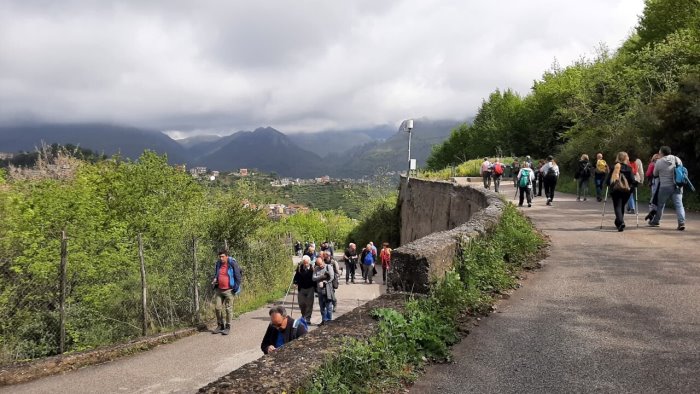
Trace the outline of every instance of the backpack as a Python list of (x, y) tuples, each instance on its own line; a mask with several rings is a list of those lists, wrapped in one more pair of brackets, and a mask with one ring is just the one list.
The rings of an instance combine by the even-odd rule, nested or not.
[(596, 161), (596, 172), (599, 173), (606, 173), (607, 164), (605, 160), (601, 159)]
[(585, 178), (590, 177), (591, 173), (591, 167), (589, 162), (586, 162), (584, 166), (581, 170), (581, 177)]
[(291, 339), (296, 339), (298, 338), (297, 334), (298, 328), (301, 325), (305, 328), (308, 333), (308, 322), (303, 318), (305, 317), (301, 317), (297, 319), (295, 319), (295, 320), (292, 327), (292, 334)]
[(544, 175), (547, 177), (556, 177), (556, 172), (552, 165), (548, 169), (546, 174)]
[(363, 263), (366, 265), (371, 265), (374, 261), (373, 256), (371, 252), (367, 252), (364, 257), (363, 259)]
[(333, 269), (334, 269), (334, 278), (332, 281), (332, 285), (334, 289), (338, 289), (339, 283), (339, 268), (338, 264), (336, 260), (332, 259), (331, 261)]
[(529, 169), (523, 169), (520, 178), (518, 182), (519, 187), (527, 187), (530, 181), (530, 176)]
[(682, 187), (687, 186), (689, 182), (688, 177), (688, 173), (687, 168), (684, 167), (683, 164), (678, 161), (678, 158), (675, 159), (674, 176), (674, 182), (677, 187)]
[(494, 173), (497, 175), (502, 175), (504, 172), (503, 165), (500, 163), (496, 163), (498, 164), (494, 164)]

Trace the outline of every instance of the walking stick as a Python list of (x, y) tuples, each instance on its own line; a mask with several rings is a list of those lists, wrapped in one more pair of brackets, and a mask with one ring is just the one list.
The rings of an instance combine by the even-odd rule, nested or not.
[(606, 207), (608, 192), (608, 186), (606, 186), (605, 197), (604, 202), (604, 206), (601, 220), (600, 229), (602, 229), (603, 225), (603, 223)]
[(636, 222), (636, 226), (638, 229), (639, 225), (639, 209), (638, 198), (638, 194), (637, 192), (638, 188), (635, 188), (635, 198)]
[(293, 294), (292, 305), (291, 311), (289, 315), (291, 318), (293, 315), (293, 313), (295, 301), (295, 294), (297, 293), (293, 292), (295, 293), (291, 293)]

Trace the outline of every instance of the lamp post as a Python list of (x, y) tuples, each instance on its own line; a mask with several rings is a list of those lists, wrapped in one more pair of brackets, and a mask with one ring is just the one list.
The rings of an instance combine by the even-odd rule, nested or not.
[(407, 179), (407, 183), (408, 183), (410, 179), (411, 163), (411, 132), (413, 128), (413, 120), (411, 119), (407, 119), (409, 120), (405, 120), (402, 124), (403, 128), (402, 126), (403, 131), (408, 132), (408, 164)]

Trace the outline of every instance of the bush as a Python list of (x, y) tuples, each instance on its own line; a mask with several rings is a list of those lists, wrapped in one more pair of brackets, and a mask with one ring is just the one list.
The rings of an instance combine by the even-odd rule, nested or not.
[(440, 361), (450, 360), (449, 346), (458, 341), (458, 318), (466, 311), (485, 313), (493, 301), (493, 294), (513, 287), (515, 275), (520, 268), (535, 259), (544, 242), (543, 238), (535, 232), (531, 224), (512, 204), (508, 204), (503, 213), (501, 221), (492, 234), (481, 240), (476, 240), (465, 246), (462, 254), (455, 262), (454, 269), (432, 285), (429, 297), (408, 300), (404, 313), (391, 309), (383, 308), (372, 311), (379, 322), (377, 334), (365, 341), (352, 339), (345, 342), (339, 354), (319, 370), (305, 390), (311, 393), (338, 392), (343, 393), (368, 392), (379, 392), (399, 389), (415, 379), (418, 370), (427, 360)]

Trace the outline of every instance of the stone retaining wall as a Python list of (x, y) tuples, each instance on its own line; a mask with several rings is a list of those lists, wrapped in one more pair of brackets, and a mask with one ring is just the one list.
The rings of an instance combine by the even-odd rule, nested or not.
[(410, 292), (424, 293), (428, 291), (431, 279), (441, 277), (452, 267), (453, 261), (459, 250), (460, 244), (472, 238), (482, 236), (494, 228), (499, 222), (505, 203), (497, 193), (474, 187), (457, 185), (453, 182), (416, 179), (402, 180), (399, 197), (401, 217), (401, 246), (392, 252), (392, 264), (388, 279), (394, 289)]

